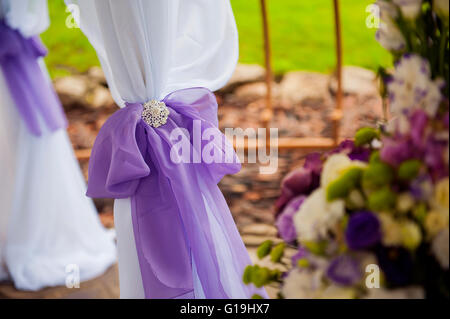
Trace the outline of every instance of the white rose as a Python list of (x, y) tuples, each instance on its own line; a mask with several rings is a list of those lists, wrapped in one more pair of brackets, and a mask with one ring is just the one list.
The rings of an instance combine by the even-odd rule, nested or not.
[(294, 216), (294, 224), (300, 242), (305, 241), (315, 241), (326, 237), (328, 233), (339, 221), (345, 213), (345, 202), (342, 200), (336, 200), (332, 202), (328, 202), (326, 199), (326, 191), (322, 188), (320, 188), (313, 192), (303, 203), (299, 211)]
[(376, 3), (380, 10), (380, 19), (384, 21), (394, 21), (398, 16), (398, 12), (397, 8), (393, 3), (383, 0), (378, 0)]
[(449, 228), (447, 228), (439, 233), (433, 240), (432, 243), (431, 248), (434, 255), (440, 264), (443, 269), (449, 269)]
[(284, 280), (281, 292), (284, 298), (289, 299), (313, 299), (317, 298), (320, 294), (324, 287), (322, 280), (323, 275), (321, 271), (315, 271), (301, 270), (296, 268), (289, 272), (287, 276)]
[(435, 210), (448, 215), (449, 213), (449, 179), (448, 177), (439, 181), (436, 185), (434, 189), (434, 193), (432, 198), (431, 201), (431, 205)]
[(406, 46), (406, 42), (401, 31), (397, 27), (394, 22), (387, 20), (389, 21), (384, 21), (380, 22), (380, 26), (376, 33), (376, 39), (384, 49), (391, 51), (399, 51), (403, 50)]
[(388, 90), (390, 97), (390, 105), (393, 115), (403, 115), (405, 110), (422, 108), (429, 116), (434, 117), (442, 100), (441, 88), (442, 82), (440, 79), (433, 81), (431, 78), (430, 66), (428, 61), (417, 55), (407, 55), (402, 58), (396, 67), (391, 81), (388, 85)]
[(352, 161), (347, 155), (341, 154), (335, 154), (330, 156), (324, 164), (324, 165), (321, 177), (321, 186), (326, 189), (329, 185), (331, 183), (336, 180), (347, 170), (354, 167), (358, 167), (363, 168), (367, 167), (366, 163), (359, 161)]
[(407, 19), (413, 20), (416, 19), (419, 14), (421, 10), (422, 4), (422, 0), (393, 0), (393, 3), (397, 5), (400, 9), (402, 13), (403, 16)]
[(401, 225), (388, 213), (382, 213), (378, 216), (380, 221), (383, 235), (382, 238), (382, 243), (387, 246), (397, 246), (401, 244), (402, 240)]
[[(446, 18), (449, 16), (449, 1), (447, 0), (434, 0), (433, 3), (433, 9), (440, 15)], [(447, 21), (446, 19), (445, 21)]]

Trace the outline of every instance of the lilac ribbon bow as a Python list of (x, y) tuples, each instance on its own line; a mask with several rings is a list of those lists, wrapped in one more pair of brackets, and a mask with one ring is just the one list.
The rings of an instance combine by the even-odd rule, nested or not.
[[(131, 198), (133, 229), (146, 298), (172, 298), (193, 292), (193, 261), (206, 298), (230, 298), (222, 284), (220, 266), (212, 234), (210, 216), (212, 209), (214, 217), (226, 235), (233, 259), (228, 261), (240, 275), (250, 260), (217, 184), (224, 175), (239, 172), (240, 164), (234, 152), (231, 148), (233, 160), (225, 163), (181, 162), (171, 160), (171, 151), (177, 142), (172, 140), (171, 133), (177, 129), (183, 129), (193, 153), (199, 154), (208, 142), (203, 141), (199, 144), (194, 141), (208, 129), (219, 133), (221, 141), (209, 142), (212, 151), (225, 155), (230, 146), (218, 129), (217, 114), (217, 104), (214, 94), (204, 88), (194, 88), (177, 91), (167, 96), (163, 101), (169, 109), (170, 114), (165, 124), (157, 128), (148, 125), (141, 117), (143, 110), (142, 104), (129, 104), (112, 115), (101, 129), (95, 142), (89, 166), (88, 196), (95, 197)], [(251, 296), (250, 288), (237, 281), (234, 285), (240, 285)]]
[(46, 49), (37, 37), (24, 38), (20, 32), (12, 29), (0, 20), (0, 63), (8, 86), (19, 113), (25, 122), (28, 128), (33, 135), (40, 136), (42, 132), (39, 122), (39, 116), (41, 116), (49, 129), (53, 131), (67, 126), (67, 121), (60, 103), (51, 85), (50, 81), (46, 78), (41, 69), (37, 59), (46, 55)]

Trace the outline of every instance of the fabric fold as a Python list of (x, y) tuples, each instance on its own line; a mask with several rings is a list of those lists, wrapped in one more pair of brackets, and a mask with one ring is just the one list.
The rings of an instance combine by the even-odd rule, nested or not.
[[(211, 222), (207, 216), (216, 196), (218, 204), (223, 202), (217, 184), (224, 175), (237, 173), (240, 169), (240, 164), (232, 147), (218, 128), (217, 115), (217, 104), (214, 94), (206, 88), (193, 88), (176, 91), (163, 100), (170, 112), (167, 122), (158, 128), (151, 127), (140, 118), (144, 107), (139, 103), (129, 104), (111, 116), (101, 129), (94, 145), (89, 167), (88, 197), (131, 198), (133, 229), (146, 298), (172, 298), (194, 291), (192, 262), (194, 262), (205, 298), (233, 298), (223, 285), (218, 254), (213, 240)], [(220, 204), (214, 214), (216, 221), (225, 231), (236, 273), (241, 274), (250, 260), (226, 205)], [(251, 289), (240, 283), (235, 284), (243, 286), (247, 297), (251, 297)]]
[(5, 75), (6, 81), (19, 113), (32, 134), (38, 136), (42, 135), (41, 120), (45, 123), (50, 131), (54, 131), (67, 126), (67, 121), (61, 105), (52, 87), (50, 82), (43, 73), (37, 60), (46, 55), (47, 51), (37, 36), (26, 38), (18, 31), (11, 28), (2, 21), (0, 21), (0, 65)]

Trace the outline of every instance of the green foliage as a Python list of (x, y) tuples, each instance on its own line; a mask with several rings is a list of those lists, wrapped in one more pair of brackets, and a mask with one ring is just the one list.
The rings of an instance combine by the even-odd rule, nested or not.
[(349, 195), (350, 191), (356, 188), (360, 185), (361, 179), (363, 175), (363, 169), (359, 167), (355, 167), (349, 169), (338, 179), (330, 184), (327, 189), (327, 200), (332, 201), (341, 198), (345, 198)]
[(250, 265), (245, 268), (243, 276), (243, 280), (244, 284), (253, 284), (259, 288), (263, 286), (271, 283), (275, 281), (279, 281), (281, 278), (281, 271), (277, 269), (272, 270), (266, 267), (262, 267), (258, 265)]
[(325, 252), (328, 244), (327, 241), (317, 241), (319, 242), (311, 241), (306, 241), (302, 242), (302, 244), (308, 251), (316, 255), (323, 255)]
[(371, 162), (363, 174), (363, 181), (362, 183), (364, 188), (369, 189), (377, 189), (384, 186), (389, 185), (393, 181), (394, 177), (394, 171), (392, 167), (387, 164), (382, 162), (375, 161)]
[(361, 146), (370, 144), (374, 139), (379, 138), (379, 132), (376, 128), (365, 127), (358, 130), (355, 135), (355, 146), (359, 147)]
[(259, 259), (261, 259), (270, 254), (273, 243), (271, 240), (266, 240), (258, 247), (257, 251), (257, 255)]
[(283, 257), (286, 244), (283, 242), (274, 247), (271, 252), (270, 255), (271, 261), (277, 263), (278, 261), (279, 263), (282, 257)]
[[(302, 1), (297, 0), (269, 1), (268, 6), (274, 69), (277, 74), (292, 70), (301, 69), (324, 72), (328, 72), (334, 69), (335, 63), (333, 7), (329, 0)], [(65, 24), (68, 14), (63, 1), (48, 1), (51, 23), (50, 27), (42, 36), (44, 42), (50, 50), (46, 60), (51, 76), (56, 77), (78, 72), (84, 72), (91, 66), (99, 64), (96, 54), (89, 42), (79, 29), (68, 29)], [(344, 50), (344, 63), (348, 65), (357, 65), (375, 70), (379, 64), (386, 66), (391, 65), (389, 54), (374, 40), (375, 30), (367, 28), (365, 24), (366, 15), (365, 8), (374, 0), (347, 0), (341, 2), (342, 27)], [(250, 63), (263, 64), (261, 19), (259, 1), (239, 0), (231, 0), (238, 27), (240, 46), (240, 63)]]
[(370, 210), (379, 212), (382, 211), (388, 211), (395, 207), (396, 203), (396, 196), (395, 192), (390, 189), (391, 188), (387, 186), (370, 194), (368, 200), (368, 205)]
[(428, 211), (427, 206), (426, 204), (422, 202), (415, 206), (413, 210), (413, 215), (418, 222), (422, 224), (424, 224), (426, 216)]
[(243, 280), (244, 284), (250, 284), (251, 282), (251, 275), (253, 268), (253, 266), (252, 265), (248, 265), (245, 269), (243, 275)]
[(417, 177), (419, 173), (422, 166), (422, 162), (418, 160), (412, 159), (413, 160), (408, 160), (402, 163), (401, 164), (398, 169), (398, 177), (403, 180), (408, 181), (412, 180)]
[(254, 294), (251, 299), (265, 299), (263, 297), (257, 294)]
[(297, 261), (297, 264), (300, 269), (301, 268), (308, 268), (310, 265), (310, 263), (308, 259), (306, 258), (302, 258)]

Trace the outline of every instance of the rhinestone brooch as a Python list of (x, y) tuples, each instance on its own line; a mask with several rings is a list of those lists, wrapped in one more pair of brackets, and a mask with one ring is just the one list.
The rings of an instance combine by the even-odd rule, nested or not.
[(166, 124), (170, 112), (165, 103), (161, 101), (151, 100), (143, 105), (142, 119), (150, 126), (157, 128), (165, 124)]

